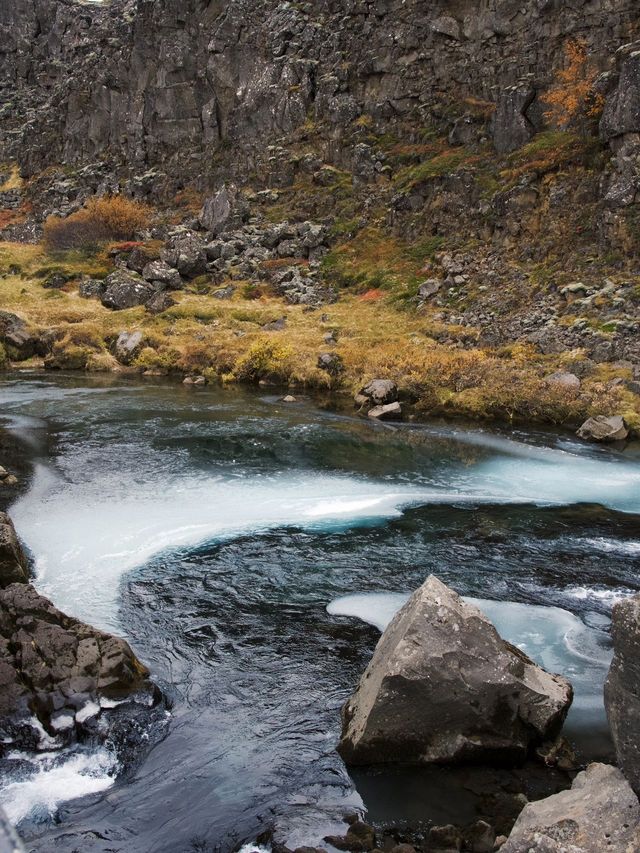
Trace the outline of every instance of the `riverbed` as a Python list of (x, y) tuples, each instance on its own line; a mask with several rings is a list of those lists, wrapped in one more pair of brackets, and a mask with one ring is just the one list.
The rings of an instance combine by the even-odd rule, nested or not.
[(409, 822), (420, 816), (447, 823), (452, 796), (437, 796), (429, 773), (359, 772), (353, 780), (336, 754), (340, 709), (367, 662), (381, 630), (409, 593), (432, 573), (486, 610), (503, 634), (549, 668), (568, 675), (577, 690), (566, 731), (583, 760), (611, 756), (601, 690), (610, 657), (609, 616), (613, 602), (640, 589), (640, 451), (632, 443), (621, 449), (586, 445), (565, 432), (486, 428), (440, 422), (389, 426), (317, 406), (312, 399), (283, 404), (276, 393), (136, 381), (124, 378), (26, 374), (1, 385), (1, 417), (31, 461), (30, 484), (9, 510), (35, 564), (35, 586), (65, 612), (126, 637), (172, 702), (163, 733), (149, 733), (151, 747), (142, 760), (123, 769), (108, 748), (60, 754), (44, 748), (5, 773), (0, 800), (33, 850), (133, 851), (141, 853), (230, 850), (270, 827), (291, 847), (321, 843), (324, 835), (341, 831), (344, 812), (366, 810), (370, 820)]

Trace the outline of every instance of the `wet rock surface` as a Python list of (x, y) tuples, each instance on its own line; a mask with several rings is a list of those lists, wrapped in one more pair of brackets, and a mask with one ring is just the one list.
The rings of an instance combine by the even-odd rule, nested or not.
[(99, 631), (62, 613), (28, 583), (13, 583), (0, 592), (0, 632), (2, 637), (0, 671), (0, 724), (5, 738), (16, 748), (32, 748), (37, 738), (33, 723), (34, 716), (51, 736), (59, 736), (68, 741), (85, 733), (93, 727), (105, 707), (136, 694), (142, 704), (155, 705), (161, 697), (148, 678), (148, 671), (137, 659), (125, 641)]
[(343, 732), (338, 749), (347, 764), (367, 764), (405, 762), (421, 764), (478, 761), (518, 762), (524, 759), (531, 746), (557, 736), (572, 700), (572, 688), (565, 678), (545, 672), (519, 650), (502, 640), (489, 620), (476, 608), (466, 603), (432, 575), (398, 613), (384, 633), (355, 692), (343, 708)]
[[(0, 588), (4, 588), (14, 583), (27, 583), (30, 575), (27, 558), (19, 541), (13, 524), (10, 518), (6, 513), (0, 512)], [(6, 470), (2, 469), (5, 474), (1, 479), (6, 481)]]
[(622, 416), (595, 416), (587, 420), (579, 429), (577, 433), (580, 438), (600, 442), (607, 442), (622, 441), (628, 437), (629, 432)]

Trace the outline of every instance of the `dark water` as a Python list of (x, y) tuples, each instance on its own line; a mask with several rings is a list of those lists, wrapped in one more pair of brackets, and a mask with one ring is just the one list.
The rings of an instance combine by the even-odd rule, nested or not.
[[(291, 846), (319, 842), (351, 808), (367, 807), (373, 819), (447, 818), (451, 797), (435, 796), (427, 774), (359, 773), (355, 785), (334, 750), (339, 732), (339, 710), (369, 658), (379, 632), (362, 620), (327, 614), (327, 604), (350, 593), (408, 593), (432, 572), (466, 596), (558, 607), (533, 639), (523, 637), (522, 610), (501, 610), (515, 637), (555, 662), (583, 686), (569, 731), (585, 757), (607, 756), (609, 748), (598, 683), (606, 670), (608, 613), (615, 598), (640, 589), (640, 464), (637, 450), (592, 449), (562, 435), (520, 432), (510, 434), (435, 425), (392, 429), (247, 392), (144, 385), (124, 381), (30, 376), (4, 383), (2, 413), (36, 464), (30, 489), (11, 510), (38, 568), (37, 585), (65, 611), (125, 635), (173, 700), (171, 716), (144, 760), (118, 775), (108, 761), (63, 766), (57, 774), (43, 770), (20, 786), (5, 779), (4, 803), (13, 808), (31, 850), (134, 851), (144, 853), (229, 850), (271, 826)], [(86, 783), (92, 795), (68, 801), (69, 792)], [(375, 622), (379, 598), (363, 599)]]

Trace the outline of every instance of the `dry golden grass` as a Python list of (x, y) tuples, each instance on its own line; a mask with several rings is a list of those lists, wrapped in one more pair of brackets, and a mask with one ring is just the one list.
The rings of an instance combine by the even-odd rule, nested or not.
[(20, 174), (19, 167), (14, 164), (9, 167), (9, 176), (0, 186), (0, 192), (6, 192), (14, 190), (18, 190), (22, 188), (24, 182)]
[[(387, 290), (374, 300), (364, 300), (356, 293), (345, 293), (337, 303), (311, 312), (269, 296), (250, 301), (242, 297), (242, 282), (232, 300), (220, 300), (186, 291), (173, 294), (178, 304), (157, 317), (139, 307), (113, 313), (96, 300), (80, 298), (74, 285), (67, 292), (46, 290), (34, 273), (56, 263), (38, 246), (0, 244), (0, 270), (11, 264), (20, 265), (22, 273), (0, 277), (0, 309), (14, 312), (36, 327), (57, 329), (58, 337), (54, 355), (61, 367), (95, 370), (123, 369), (114, 359), (109, 346), (122, 329), (142, 331), (145, 345), (130, 370), (183, 374), (196, 372), (224, 382), (263, 382), (311, 388), (336, 388), (351, 394), (373, 377), (393, 378), (416, 405), (417, 413), (564, 423), (572, 423), (591, 414), (622, 412), (633, 427), (640, 427), (639, 400), (621, 386), (611, 388), (611, 368), (596, 371), (577, 393), (546, 383), (543, 377), (563, 366), (563, 356), (542, 356), (525, 344), (513, 344), (496, 351), (457, 348), (438, 344), (434, 337), (444, 330), (453, 337), (462, 330), (437, 324), (429, 316), (396, 308)], [(393, 241), (376, 241), (371, 233), (372, 269), (398, 262), (402, 271), (402, 246)], [(318, 367), (318, 355), (331, 349), (342, 358), (344, 369), (337, 380)], [(83, 260), (73, 255), (64, 256), (64, 269), (81, 271)], [(262, 325), (284, 316), (287, 324), (282, 331), (265, 331)], [(337, 336), (338, 344), (328, 347), (323, 338), (329, 330)], [(94, 265), (106, 264), (106, 258), (91, 260)], [(414, 261), (407, 261), (406, 273), (415, 268)], [(358, 252), (358, 244), (348, 251)]]

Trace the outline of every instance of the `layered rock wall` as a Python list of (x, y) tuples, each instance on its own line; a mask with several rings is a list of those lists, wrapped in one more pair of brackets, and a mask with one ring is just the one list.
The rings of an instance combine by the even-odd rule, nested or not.
[(102, 158), (125, 164), (134, 172), (158, 166), (183, 179), (198, 176), (213, 184), (220, 166), (232, 162), (241, 174), (256, 168), (255, 151), (282, 140), (306, 122), (324, 123), (334, 158), (342, 156), (339, 141), (344, 128), (364, 114), (382, 128), (403, 121), (419, 127), (433, 117), (464, 112), (465, 97), (497, 104), (503, 91), (527, 78), (534, 89), (545, 86), (562, 60), (566, 38), (582, 37), (604, 71), (616, 50), (638, 34), (638, 10), (633, 0), (431, 0), (311, 0), (301, 3), (253, 0), (112, 0), (88, 3), (77, 0), (15, 0), (0, 7), (0, 80), (4, 137), (0, 145), (0, 158), (18, 157), (27, 175), (55, 162), (80, 163)]

